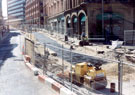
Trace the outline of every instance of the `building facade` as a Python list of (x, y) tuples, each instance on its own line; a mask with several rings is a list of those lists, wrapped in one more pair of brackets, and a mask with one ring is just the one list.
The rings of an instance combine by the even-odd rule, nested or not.
[(45, 24), (52, 26), (57, 29), (59, 29), (63, 28), (65, 24), (64, 23), (64, 12), (65, 8), (64, 4), (65, 6), (64, 0), (44, 0), (43, 3), (44, 12), (45, 16), (44, 14), (45, 22)]
[(8, 14), (8, 22), (10, 25), (17, 26), (25, 22), (25, 0), (7, 0)]
[(48, 25), (54, 28), (54, 30), (64, 29), (66, 30), (61, 30), (67, 33), (66, 34), (70, 36), (75, 36), (79, 38), (84, 31), (86, 35), (86, 37), (90, 39), (88, 40), (96, 39), (100, 39), (107, 41), (115, 40), (119, 39), (120, 40), (124, 40), (124, 31), (127, 30), (135, 30), (135, 1), (133, 0), (28, 0), (26, 1), (25, 12), (26, 18), (26, 23), (33, 24), (43, 24), (48, 26)]
[(0, 24), (2, 24), (3, 17), (2, 14), (2, 0), (0, 0)]
[(2, 38), (2, 35), (3, 25), (3, 21), (2, 10), (2, 0), (0, 0), (0, 42)]
[(44, 16), (43, 11), (43, 0), (26, 0), (25, 13), (25, 17), (26, 15), (25, 20), (26, 18), (26, 23), (29, 24), (43, 25), (44, 23), (44, 19), (43, 14)]
[(0, 16), (2, 16), (2, 0), (0, 0)]
[(43, 0), (43, 5), (44, 17), (45, 21), (44, 24), (52, 26), (57, 28), (55, 29), (57, 29), (65, 27), (65, 31), (67, 35), (72, 36), (77, 36), (79, 39), (83, 31), (86, 35), (90, 40), (95, 39), (100, 39), (108, 41), (113, 40), (118, 40), (116, 39), (123, 40), (124, 40), (124, 31), (127, 30), (135, 30), (135, 1), (133, 0)]
[[(135, 1), (133, 0), (65, 0), (66, 2), (66, 9), (64, 13), (65, 16), (66, 28), (71, 28), (74, 30), (72, 31), (68, 31), (66, 32), (71, 32), (72, 36), (73, 34), (77, 34), (79, 36), (81, 36), (82, 32), (85, 32), (87, 37), (90, 39), (93, 38), (105, 38), (107, 41), (119, 39), (120, 40), (124, 40), (124, 31), (127, 30), (134, 30), (135, 28)], [(102, 5), (102, 1), (104, 1), (103, 3)]]

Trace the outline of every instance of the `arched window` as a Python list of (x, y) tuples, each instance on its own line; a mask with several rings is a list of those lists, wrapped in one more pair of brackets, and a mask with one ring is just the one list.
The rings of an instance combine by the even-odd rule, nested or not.
[(85, 29), (86, 17), (84, 13), (81, 13), (79, 16), (79, 20), (80, 24), (79, 22), (80, 27), (80, 31), (81, 30), (79, 34), (82, 34), (80, 33), (85, 32)]

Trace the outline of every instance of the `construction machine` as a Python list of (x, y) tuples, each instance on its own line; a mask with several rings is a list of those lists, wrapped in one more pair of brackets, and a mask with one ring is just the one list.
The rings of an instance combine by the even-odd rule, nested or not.
[(72, 78), (72, 82), (78, 84), (82, 84), (87, 87), (94, 89), (104, 89), (107, 85), (106, 73), (105, 70), (104, 71), (101, 67), (101, 64), (93, 64), (95, 65), (86, 62), (80, 63), (79, 63), (72, 67), (72, 72), (69, 73), (70, 80), (70, 82)]

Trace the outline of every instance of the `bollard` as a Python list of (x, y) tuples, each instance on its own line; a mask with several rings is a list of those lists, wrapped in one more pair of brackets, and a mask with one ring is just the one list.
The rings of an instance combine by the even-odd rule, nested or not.
[(69, 36), (65, 35), (65, 41), (68, 41), (68, 37)]
[(111, 87), (110, 88), (110, 92), (114, 93), (115, 91), (115, 83), (111, 83), (110, 85)]
[(25, 55), (25, 59), (28, 63), (29, 62), (31, 61), (31, 57), (27, 55)]

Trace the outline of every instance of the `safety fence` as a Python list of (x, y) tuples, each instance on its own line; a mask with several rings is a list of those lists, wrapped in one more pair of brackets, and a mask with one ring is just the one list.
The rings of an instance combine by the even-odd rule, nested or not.
[[(133, 76), (135, 76), (135, 50), (133, 49), (128, 49), (124, 47), (116, 49), (111, 49), (110, 47), (101, 45), (97, 45), (95, 44), (89, 48), (85, 47), (80, 51), (79, 52), (75, 50), (69, 49), (63, 44), (64, 45), (54, 45), (53, 43), (47, 44), (47, 40), (46, 43), (42, 43), (34, 44), (34, 52), (35, 64), (37, 67), (42, 69), (44, 74), (46, 74), (52, 78), (56, 80), (79, 95), (95, 95), (99, 94), (106, 95), (134, 95), (134, 85), (135, 80)], [(76, 73), (74, 67), (75, 65), (79, 63), (83, 63), (84, 62), (91, 63), (94, 67), (95, 69), (96, 64), (102, 64), (102, 68), (107, 73), (96, 75), (99, 76), (105, 76), (107, 81), (107, 85), (105, 81), (100, 81), (97, 79), (94, 83), (92, 79), (92, 81), (88, 80), (91, 79), (90, 74), (90, 72), (85, 73), (85, 81), (83, 76), (82, 80), (78, 78), (80, 78)], [(56, 28), (53, 30), (50, 25), (49, 27), (40, 28), (39, 31), (43, 31), (52, 35), (56, 35), (56, 37), (60, 38), (60, 36), (56, 34), (60, 33), (60, 35), (64, 33), (59, 31), (58, 33), (56, 32)], [(95, 86), (95, 84), (100, 86), (102, 87), (106, 87), (105, 89), (101, 89), (97, 90), (98, 89), (93, 89)], [(63, 34), (61, 37), (64, 38)], [(62, 28), (61, 31), (63, 31)]]
[(63, 38), (66, 36), (73, 38), (79, 38), (79, 35), (76, 29), (72, 28), (68, 28), (55, 26), (45, 25), (44, 28), (41, 28), (45, 31), (43, 32), (47, 32), (52, 35), (53, 35), (53, 34)]
[(69, 36), (68, 37), (73, 39), (74, 38), (81, 39), (81, 34), (78, 33), (77, 29), (73, 28), (65, 28), (64, 26), (62, 27), (59, 26), (45, 25), (36, 26), (38, 25), (23, 24), (25, 25), (20, 26), (21, 31), (22, 30), (30, 33), (39, 31), (43, 31), (52, 35), (56, 35), (56, 36), (61, 38), (65, 38), (65, 36)]
[[(112, 52), (108, 51), (108, 53), (99, 52), (98, 47), (96, 47), (96, 53), (94, 54), (88, 53), (88, 51), (84, 46), (84, 51), (80, 52), (79, 52), (75, 50), (69, 49), (63, 45), (56, 45), (44, 43), (38, 43), (34, 45), (35, 66), (43, 70), (43, 73), (54, 79), (62, 84), (66, 87), (77, 93), (77, 95), (95, 95), (99, 94), (106, 95), (133, 95), (134, 91), (134, 86), (135, 78), (134, 80), (135, 72), (135, 61), (131, 61), (131, 55), (135, 55), (134, 51), (129, 50), (124, 48), (118, 49), (113, 50)], [(83, 63), (84, 62), (91, 63), (87, 65), (90, 66), (92, 65), (95, 69), (96, 68), (96, 64), (102, 64), (101, 68), (107, 73), (100, 72), (102, 73), (96, 74), (95, 78), (97, 78), (98, 79), (93, 80), (91, 78), (90, 72), (85, 73), (83, 77), (76, 74), (78, 72), (76, 72), (74, 67), (79, 63)], [(103, 89), (96, 89), (96, 85), (98, 85), (98, 87), (105, 88)], [(100, 76), (104, 77), (104, 79), (100, 78), (99, 79), (97, 77), (101, 77)], [(124, 62), (126, 58), (128, 61)]]
[[(58, 39), (63, 39), (68, 40), (68, 38), (74, 40), (72, 41), (76, 40), (74, 39), (81, 40), (81, 34), (83, 33), (79, 33), (76, 28), (71, 28), (73, 27), (66, 28), (64, 25), (63, 27), (59, 26), (45, 25), (39, 25), (41, 26), (35, 25), (26, 24), (22, 26), (19, 27), (21, 28), (27, 32), (31, 33), (41, 31), (47, 33), (51, 35), (55, 35)], [(89, 40), (91, 42), (95, 41), (96, 42), (104, 42), (108, 44), (112, 43), (111, 42), (111, 41), (118, 40), (123, 40), (124, 37), (124, 45), (134, 45), (135, 43), (135, 37), (134, 37), (135, 35), (134, 30), (124, 30), (124, 34), (119, 35), (107, 34), (103, 35), (101, 34), (97, 35), (99, 34), (89, 35), (88, 41)], [(67, 39), (65, 38), (66, 36), (67, 38)]]
[(125, 30), (124, 33), (124, 40), (126, 45), (133, 45), (134, 47), (135, 43), (135, 30)]

